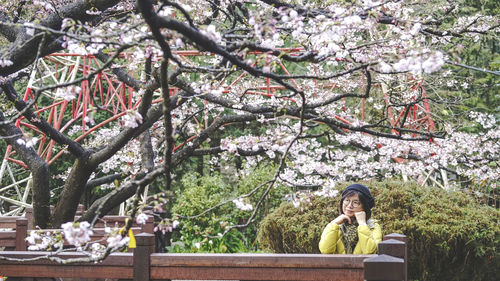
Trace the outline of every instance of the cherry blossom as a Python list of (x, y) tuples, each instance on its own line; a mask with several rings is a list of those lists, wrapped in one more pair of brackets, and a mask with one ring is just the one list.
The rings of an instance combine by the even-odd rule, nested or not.
[(27, 146), (25, 147), (30, 148), (32, 147), (37, 143), (38, 139), (39, 138), (34, 137), (27, 140), (23, 139), (25, 138), (20, 138), (16, 140), (16, 143), (20, 145)]
[(31, 230), (28, 237), (25, 239), (29, 244), (27, 249), (30, 251), (42, 251), (49, 250), (62, 249), (63, 243), (57, 236), (53, 235), (54, 233), (49, 231), (35, 230)]
[(146, 223), (148, 219), (148, 215), (144, 213), (140, 213), (140, 214), (136, 216), (136, 223), (139, 224), (146, 224)]
[(109, 236), (106, 240), (107, 244), (108, 247), (113, 248), (120, 248), (125, 245), (129, 242), (129, 237), (122, 237), (122, 235), (118, 234), (114, 235)]
[(80, 247), (89, 241), (90, 241), (90, 237), (93, 233), (88, 222), (84, 221), (79, 223), (68, 222), (61, 225), (63, 231), (64, 237), (69, 243), (77, 247)]
[(122, 118), (123, 124), (125, 127), (134, 128), (135, 128), (141, 124), (143, 119), (142, 120), (142, 115), (136, 111), (128, 111)]
[(55, 93), (55, 97), (65, 99), (63, 100), (70, 101), (76, 98), (76, 95), (80, 93), (81, 89), (81, 87), (77, 86), (69, 86), (71, 87), (63, 88), (58, 88)]
[(243, 200), (243, 198), (237, 198), (232, 201), (238, 209), (240, 209), (244, 211), (249, 211), (253, 210), (253, 206), (249, 203), (245, 203)]
[(11, 60), (7, 59), (1, 59), (0, 57), (0, 66), (3, 67), (9, 66), (13, 65), (13, 62)]

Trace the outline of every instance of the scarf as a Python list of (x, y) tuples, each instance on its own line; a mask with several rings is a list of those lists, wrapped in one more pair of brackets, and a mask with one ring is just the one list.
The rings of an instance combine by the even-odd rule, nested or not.
[(356, 245), (358, 241), (358, 233), (357, 229), (358, 227), (358, 223), (356, 222), (352, 222), (354, 223), (350, 224), (346, 223), (342, 224), (341, 228), (342, 234), (342, 241), (345, 247), (346, 254), (352, 254)]

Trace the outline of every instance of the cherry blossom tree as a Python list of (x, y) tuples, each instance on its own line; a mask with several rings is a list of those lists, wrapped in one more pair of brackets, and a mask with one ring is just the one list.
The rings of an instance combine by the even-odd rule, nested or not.
[[(77, 206), (90, 186), (118, 185), (93, 203), (80, 220), (87, 221), (105, 214), (132, 196), (142, 194), (150, 183), (161, 181), (167, 194), (175, 183), (177, 167), (190, 159), (202, 157), (206, 166), (217, 167), (235, 158), (243, 159), (241, 173), (263, 161), (275, 161), (279, 166), (272, 179), (256, 188), (265, 190), (264, 197), (277, 181), (302, 189), (314, 189), (328, 195), (337, 181), (399, 176), (421, 178), (440, 170), (472, 180), (497, 184), (500, 173), (498, 165), (500, 133), (495, 116), (473, 111), (469, 120), (483, 126), (480, 135), (462, 132), (459, 125), (443, 121), (433, 110), (451, 102), (441, 91), (447, 87), (467, 87), (453, 75), (460, 70), (500, 73), (480, 66), (461, 64), (445, 50), (458, 38), (466, 43), (500, 32), (498, 16), (477, 14), (461, 16), (456, 1), (440, 1), (438, 7), (429, 1), (282, 1), (278, 0), (136, 1), (66, 1), (55, 1), (5, 1), (0, 8), (0, 82), (1, 88), (0, 137), (14, 149), (33, 175), (33, 202), (36, 224), (43, 228), (51, 225), (56, 227), (73, 220)], [(134, 95), (134, 107), (110, 125), (101, 127), (82, 141), (75, 141), (69, 132), (63, 132), (48, 123), (47, 117), (36, 113), (36, 108), (43, 107), (46, 93), (71, 103), (79, 93), (82, 82), (89, 81), (103, 71), (110, 72), (140, 95)], [(70, 82), (44, 84), (35, 89), (33, 98), (24, 102), (20, 92), (44, 56), (61, 51), (98, 57), (102, 66)], [(14, 125), (20, 116), (68, 152), (73, 163), (66, 172), (59, 174), (38, 154), (33, 145), (34, 140)], [(50, 181), (62, 177), (64, 182), (53, 213), (48, 209), (51, 194)], [(227, 200), (255, 214), (259, 206), (249, 206), (241, 200), (251, 193)], [(182, 52), (192, 50), (204, 54), (190, 59)], [(94, 116), (108, 109), (95, 106)], [(88, 116), (87, 126), (93, 126)]]

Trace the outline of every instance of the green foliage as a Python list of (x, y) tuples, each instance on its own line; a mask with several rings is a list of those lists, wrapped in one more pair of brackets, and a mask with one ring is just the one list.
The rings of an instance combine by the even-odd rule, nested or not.
[[(500, 261), (498, 251), (500, 240), (499, 210), (479, 204), (471, 197), (463, 193), (419, 186), (415, 183), (392, 181), (367, 183), (376, 199), (376, 206), (373, 210), (373, 217), (379, 221), (385, 234), (394, 233), (403, 233), (408, 236), (409, 272), (410, 279), (427, 280), (496, 280), (500, 273)], [(317, 246), (322, 231), (326, 224), (338, 215), (338, 198), (311, 197), (310, 202), (297, 208), (290, 204), (284, 204), (264, 219), (261, 224), (258, 237), (262, 247), (274, 252), (297, 253), (320, 253)], [(338, 189), (342, 190), (347, 185), (343, 185)]]
[[(220, 175), (200, 176), (195, 173), (185, 175), (181, 181), (182, 189), (177, 192), (176, 201), (172, 208), (172, 214), (186, 219), (180, 219), (179, 229), (173, 233), (172, 245), (169, 249), (170, 252), (208, 252), (229, 253), (255, 251), (259, 245), (255, 245), (257, 229), (256, 224), (266, 215), (281, 203), (281, 198), (290, 190), (282, 186), (273, 187), (268, 196), (263, 202), (254, 220), (257, 221), (242, 229), (232, 229), (226, 232), (226, 228), (231, 225), (244, 224), (250, 216), (253, 211), (244, 211), (237, 208), (231, 201), (205, 214), (195, 217), (191, 217), (200, 214), (207, 209), (215, 206), (219, 203), (249, 192), (260, 184), (272, 178), (273, 165), (269, 166), (262, 166), (255, 169), (247, 176), (243, 176), (235, 183), (229, 182)], [(243, 200), (255, 206), (257, 201), (264, 191), (265, 186), (250, 197)]]
[[(308, 203), (296, 208), (290, 203), (286, 203), (264, 218), (260, 225), (258, 236), (262, 249), (269, 250), (280, 253), (320, 253), (318, 247), (319, 239), (324, 226), (323, 223), (315, 223), (317, 222), (330, 221), (336, 212), (336, 206), (329, 200), (325, 200), (319, 197), (311, 197)], [(314, 209), (310, 208), (314, 205)]]

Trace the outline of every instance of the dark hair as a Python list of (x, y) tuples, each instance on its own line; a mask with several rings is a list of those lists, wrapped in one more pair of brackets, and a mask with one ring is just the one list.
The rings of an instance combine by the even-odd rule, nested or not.
[(340, 201), (339, 210), (341, 215), (342, 213), (343, 215), (343, 203), (344, 199), (353, 195), (358, 194), (360, 200), (362, 205), (363, 210), (366, 214), (366, 220), (370, 219), (371, 215), (371, 208), (369, 202), (369, 198), (368, 198), (362, 193), (358, 191), (354, 190), (348, 190), (348, 191), (344, 193)]

